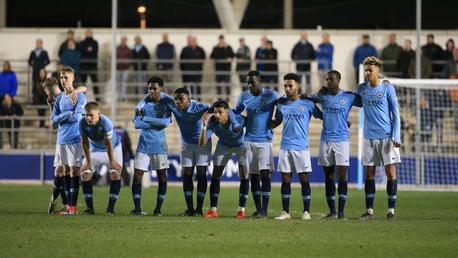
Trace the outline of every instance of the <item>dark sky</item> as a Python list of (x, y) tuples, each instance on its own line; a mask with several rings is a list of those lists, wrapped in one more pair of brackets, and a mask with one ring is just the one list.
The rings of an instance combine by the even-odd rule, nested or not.
[[(416, 0), (396, 0), (374, 1), (350, 0), (294, 0), (294, 28), (314, 28), (318, 25), (330, 29), (415, 29), (416, 16), (415, 11)], [(111, 0), (79, 0), (73, 1), (51, 0), (7, 0), (7, 27), (76, 27), (80, 20), (83, 27), (111, 27)], [(139, 17), (136, 10), (141, 1), (147, 8), (147, 26), (154, 28), (221, 28), (211, 0), (118, 0), (118, 26), (122, 28), (134, 28), (139, 26)], [(250, 0), (242, 22), (241, 28), (283, 28), (283, 0)], [(455, 14), (458, 9), (458, 1), (443, 1), (423, 0), (422, 17), (422, 29), (458, 29), (458, 19)]]

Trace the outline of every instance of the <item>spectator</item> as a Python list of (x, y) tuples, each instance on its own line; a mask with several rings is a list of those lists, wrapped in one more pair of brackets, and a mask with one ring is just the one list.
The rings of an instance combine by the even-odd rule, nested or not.
[(326, 80), (327, 72), (331, 70), (332, 70), (333, 62), (333, 55), (334, 47), (332, 43), (330, 43), (330, 38), (329, 33), (326, 32), (322, 34), (322, 41), (318, 46), (318, 47), (315, 51), (315, 53), (317, 61), (319, 80), (320, 82), (320, 86), (326, 85)]
[(62, 58), (62, 53), (63, 55), (64, 50), (68, 48), (68, 41), (73, 40), (75, 43), (76, 47), (78, 47), (78, 41), (77, 43), (74, 37), (74, 31), (72, 30), (68, 30), (67, 32), (67, 36), (66, 40), (64, 40), (61, 44), (59, 48), (58, 53), (59, 58)]
[(182, 79), (185, 87), (189, 89), (191, 93), (195, 95), (198, 100), (200, 100), (201, 94), (201, 89), (202, 73), (204, 61), (206, 57), (206, 53), (202, 47), (198, 46), (197, 41), (197, 37), (190, 35), (186, 38), (188, 43), (182, 50), (180, 56), (180, 68), (182, 72)]
[[(447, 79), (452, 79), (456, 80), (458, 77), (458, 48), (454, 48), (452, 54), (453, 54), (453, 58), (448, 60), (446, 66), (445, 66), (441, 77)], [(448, 91), (452, 106), (452, 110), (454, 110), (453, 114), (454, 120), (454, 127), (458, 132), (458, 112), (456, 112), (458, 109), (458, 91), (455, 87), (455, 89), (449, 89)]]
[(43, 41), (41, 38), (37, 38), (39, 39), (36, 39), (36, 48), (31, 51), (29, 56), (28, 63), (32, 68), (32, 82), (34, 86), (39, 80), (40, 82), (39, 74), (40, 70), (50, 64), (50, 60), (47, 51), (43, 49)]
[(433, 78), (435, 78), (439, 77), (442, 70), (444, 66), (444, 52), (441, 46), (435, 43), (433, 34), (428, 34), (427, 37), (427, 43), (421, 47), (422, 51), (423, 54), (430, 59), (433, 65), (432, 69), (433, 75), (432, 79)]
[[(310, 94), (312, 90), (311, 87), (311, 73), (310, 75), (311, 67), (311, 62), (316, 59), (315, 51), (313, 45), (308, 41), (308, 37), (306, 32), (302, 32), (300, 36), (300, 40), (294, 46), (291, 53), (291, 58), (296, 62), (296, 66), (297, 74), (302, 78), (303, 75), (305, 75), (305, 91), (308, 94)], [(304, 92), (304, 91), (300, 90), (300, 92)]]
[(383, 48), (381, 52), (381, 56), (380, 56), (383, 63), (383, 71), (385, 75), (385, 76), (392, 77), (398, 77), (400, 73), (400, 71), (397, 65), (396, 64), (397, 61), (399, 56), (403, 50), (403, 48), (397, 44), (396, 39), (396, 34), (392, 32), (389, 36), (389, 43)]
[(257, 60), (256, 66), (256, 70), (261, 73), (265, 71), (264, 68), (264, 63), (258, 60), (263, 59), (261, 58), (262, 52), (267, 46), (267, 43), (268, 39), (266, 36), (262, 36), (260, 42), (261, 40), (261, 42), (260, 46), (256, 49), (255, 55), (255, 59)]
[[(0, 116), (8, 116), (8, 118), (4, 119), (2, 123), (0, 123), (5, 129), (8, 133), (9, 144), (12, 149), (17, 149), (19, 140), (18, 136), (19, 132), (18, 133), (18, 128), (20, 128), (20, 120), (16, 119), (17, 116), (22, 116), (24, 112), (20, 104), (15, 102), (12, 96), (7, 93), (4, 96), (2, 103), (0, 107)], [(1, 135), (0, 136), (0, 148), (3, 148), (2, 144)]]
[(11, 68), (10, 62), (8, 61), (4, 61), (3, 66), (3, 70), (0, 74), (0, 101), (2, 101), (4, 96), (8, 93), (13, 99), (16, 95), (18, 83), (17, 78), (15, 73)]
[(230, 88), (231, 66), (234, 55), (234, 53), (231, 46), (226, 43), (223, 35), (220, 35), (218, 39), (218, 45), (214, 46), (212, 51), (209, 57), (214, 60), (215, 75), (216, 87), (216, 92), (218, 96), (223, 96), (223, 88), (225, 89), (226, 99), (228, 101), (230, 97)]
[(270, 39), (267, 42), (266, 48), (262, 51), (261, 58), (266, 61), (264, 64), (265, 75), (263, 81), (267, 86), (268, 87), (273, 89), (278, 92), (278, 54), (277, 49), (273, 48), (273, 43)]
[(66, 49), (64, 50), (63, 51), (61, 57), (61, 61), (64, 66), (69, 66), (73, 68), (75, 74), (75, 80), (74, 84), (77, 85), (80, 80), (79, 78), (80, 72), (81, 54), (79, 50), (77, 49), (77, 45), (75, 41), (73, 40), (68, 40), (68, 44)]
[(246, 83), (246, 74), (250, 71), (251, 67), (251, 53), (250, 49), (248, 45), (246, 45), (244, 37), (240, 37), (239, 40), (239, 47), (236, 53), (236, 70), (238, 74), (240, 83), (242, 86), (242, 91), (247, 90)]
[(176, 53), (174, 45), (169, 42), (169, 33), (162, 33), (162, 39), (163, 41), (156, 46), (156, 56), (157, 60), (156, 67), (160, 74), (160, 77), (165, 81), (169, 83), (173, 81), (173, 75), (174, 61), (176, 57)]
[(118, 101), (126, 101), (127, 82), (129, 77), (129, 71), (131, 64), (131, 60), (133, 56), (133, 51), (127, 45), (127, 38), (124, 34), (121, 38), (121, 41), (116, 50), (117, 60), (117, 67), (116, 65), (117, 72), (117, 76), (116, 80), (119, 85), (119, 90)]
[(98, 43), (93, 37), (93, 33), (91, 29), (87, 29), (85, 32), (85, 39), (80, 43), (79, 47), (81, 54), (81, 65), (80, 63), (81, 70), (80, 77), (83, 84), (87, 85), (87, 79), (89, 76), (93, 85), (93, 90), (94, 96), (97, 102), (101, 101), (100, 100), (100, 93), (98, 83), (98, 74), (97, 70), (98, 62), (98, 49), (99, 51)]
[(449, 59), (453, 59), (453, 50), (455, 49), (455, 45), (454, 40), (450, 38), (450, 39), (447, 40), (445, 45), (446, 47), (444, 51), (444, 60), (448, 61)]
[[(32, 104), (37, 105), (47, 105), (47, 96), (43, 89), (43, 84), (44, 82), (47, 78), (47, 73), (45, 69), (46, 68), (41, 68), (39, 74), (39, 80), (33, 84), (32, 89)], [(39, 120), (39, 124), (40, 128), (45, 128), (45, 120), (48, 120), (44, 118), (46, 113), (47, 107), (37, 107), (37, 111), (39, 116), (43, 118)]]
[(353, 66), (355, 70), (355, 78), (357, 83), (359, 83), (359, 67), (362, 63), (365, 58), (369, 56), (371, 56), (378, 57), (378, 53), (376, 49), (370, 42), (370, 36), (366, 34), (362, 37), (363, 43), (357, 47), (354, 52), (353, 59)]
[[(142, 42), (141, 37), (137, 35), (134, 39), (135, 44), (133, 48), (133, 67), (135, 71), (136, 84), (135, 93), (138, 94), (140, 88), (144, 88), (142, 86), (147, 79), (147, 72), (148, 60), (150, 59), (150, 55), (148, 50), (144, 44)], [(145, 93), (147, 92), (142, 92)]]
[[(431, 61), (428, 57), (424, 55), (423, 49), (421, 49), (421, 73), (420, 78), (423, 79), (429, 79), (433, 77), (433, 66)], [(416, 59), (415, 55), (411, 58), (409, 66), (409, 77), (412, 78), (416, 78)]]
[(413, 57), (414, 59), (415, 57), (415, 52), (412, 48), (412, 43), (410, 39), (406, 39), (404, 43), (404, 48), (400, 54), (399, 55), (397, 61), (397, 66), (398, 68), (401, 72), (401, 78), (410, 78), (409, 71), (410, 63)]

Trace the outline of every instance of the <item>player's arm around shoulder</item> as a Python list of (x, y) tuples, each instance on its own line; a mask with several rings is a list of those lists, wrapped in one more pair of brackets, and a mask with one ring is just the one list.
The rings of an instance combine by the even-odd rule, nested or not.
[(202, 115), (202, 127), (199, 136), (199, 145), (200, 147), (204, 147), (207, 144), (208, 140), (211, 136), (211, 130), (208, 130), (207, 132), (207, 128), (210, 123), (212, 123), (212, 120), (213, 114), (212, 114), (207, 111)]

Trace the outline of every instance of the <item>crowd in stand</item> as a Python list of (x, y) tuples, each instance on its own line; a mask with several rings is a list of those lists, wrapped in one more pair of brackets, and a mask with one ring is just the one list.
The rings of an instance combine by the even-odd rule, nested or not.
[[(278, 53), (272, 40), (265, 36), (261, 38), (259, 46), (253, 51), (246, 43), (244, 37), (239, 37), (239, 46), (234, 49), (225, 40), (225, 35), (219, 35), (216, 44), (208, 55), (198, 43), (197, 37), (193, 35), (187, 36), (187, 45), (177, 54), (174, 44), (170, 42), (168, 33), (163, 33), (161, 42), (156, 45), (154, 51), (150, 51), (139, 35), (135, 36), (133, 45), (129, 46), (127, 36), (123, 35), (116, 48), (117, 62), (117, 101), (127, 101), (128, 84), (134, 84), (135, 95), (146, 93), (139, 91), (149, 72), (148, 65), (154, 61), (156, 74), (169, 82), (173, 81), (175, 65), (176, 62), (181, 73), (182, 83), (197, 99), (201, 99), (204, 62), (208, 59), (212, 61), (214, 70), (215, 93), (229, 101), (231, 94), (231, 76), (233, 63), (243, 89), (248, 71), (254, 69), (263, 73), (265, 86), (278, 91), (279, 66)], [(79, 42), (75, 38), (74, 31), (68, 30), (66, 39), (60, 44), (56, 66), (56, 71), (51, 75), (58, 79), (59, 75), (58, 69), (64, 66), (71, 66), (75, 71), (75, 85), (87, 85), (89, 81), (96, 101), (103, 101), (98, 74), (98, 63), (99, 43), (94, 37), (91, 29), (85, 29), (85, 39)], [(396, 42), (396, 33), (388, 35), (388, 44), (379, 50), (371, 44), (369, 35), (362, 35), (362, 44), (355, 47), (353, 55), (353, 65), (357, 82), (359, 66), (367, 56), (377, 56), (384, 62), (382, 73), (385, 77), (416, 78), (416, 56), (410, 39), (405, 39), (403, 48)], [(298, 41), (292, 45), (290, 56), (292, 61), (296, 63), (296, 72), (305, 78), (301, 86), (301, 92), (311, 94), (311, 62), (316, 62), (320, 85), (325, 85), (324, 78), (327, 71), (333, 69), (334, 46), (331, 42), (329, 33), (322, 33), (322, 40), (316, 47), (308, 39), (307, 32), (302, 32)], [(421, 46), (421, 78), (443, 78), (456, 79), (457, 73), (458, 52), (453, 39), (448, 39), (444, 49), (434, 41), (434, 35), (428, 33), (425, 44)], [(43, 45), (43, 39), (37, 38), (35, 48), (30, 52), (28, 63), (31, 68), (32, 88), (32, 105), (46, 105), (46, 98), (41, 89), (42, 82), (49, 76), (47, 68), (52, 60)], [(14, 99), (18, 82), (15, 74), (8, 61), (5, 61), (0, 76), (0, 102), (7, 93)], [(449, 104), (458, 106), (458, 94), (453, 91), (444, 93)], [(428, 107), (438, 104), (431, 96), (425, 93), (424, 105)], [(38, 116), (45, 116), (46, 108), (37, 108)], [(44, 120), (40, 120), (39, 127), (46, 127)]]

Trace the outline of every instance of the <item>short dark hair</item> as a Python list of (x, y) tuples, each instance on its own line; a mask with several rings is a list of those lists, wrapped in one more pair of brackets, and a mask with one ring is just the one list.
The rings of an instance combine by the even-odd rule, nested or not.
[(150, 78), (147, 83), (149, 85), (151, 83), (156, 83), (160, 86), (163, 87), (164, 83), (162, 79), (163, 78), (157, 77), (159, 76), (154, 76)]
[(190, 94), (189, 90), (185, 87), (179, 87), (181, 88), (177, 88), (174, 92), (174, 94), (180, 94), (182, 93), (189, 96)]
[(284, 75), (283, 79), (286, 80), (293, 80), (297, 82), (298, 83), (300, 83), (301, 79), (300, 76), (295, 73), (288, 73)]
[(90, 101), (92, 102), (89, 102), (85, 105), (84, 110), (87, 111), (91, 110), (100, 109), (100, 107), (99, 103), (95, 101)]
[(331, 70), (326, 73), (328, 74), (333, 74), (340, 80), (341, 79), (341, 75), (340, 72), (339, 72), (336, 70)]
[(255, 70), (251, 70), (253, 71), (249, 71), (247, 75), (248, 76), (255, 76), (259, 78), (260, 80), (262, 76), (261, 76), (260, 72), (259, 72)]
[(221, 107), (225, 109), (229, 109), (229, 105), (227, 101), (223, 100), (217, 100), (213, 105), (214, 108), (221, 108)]

